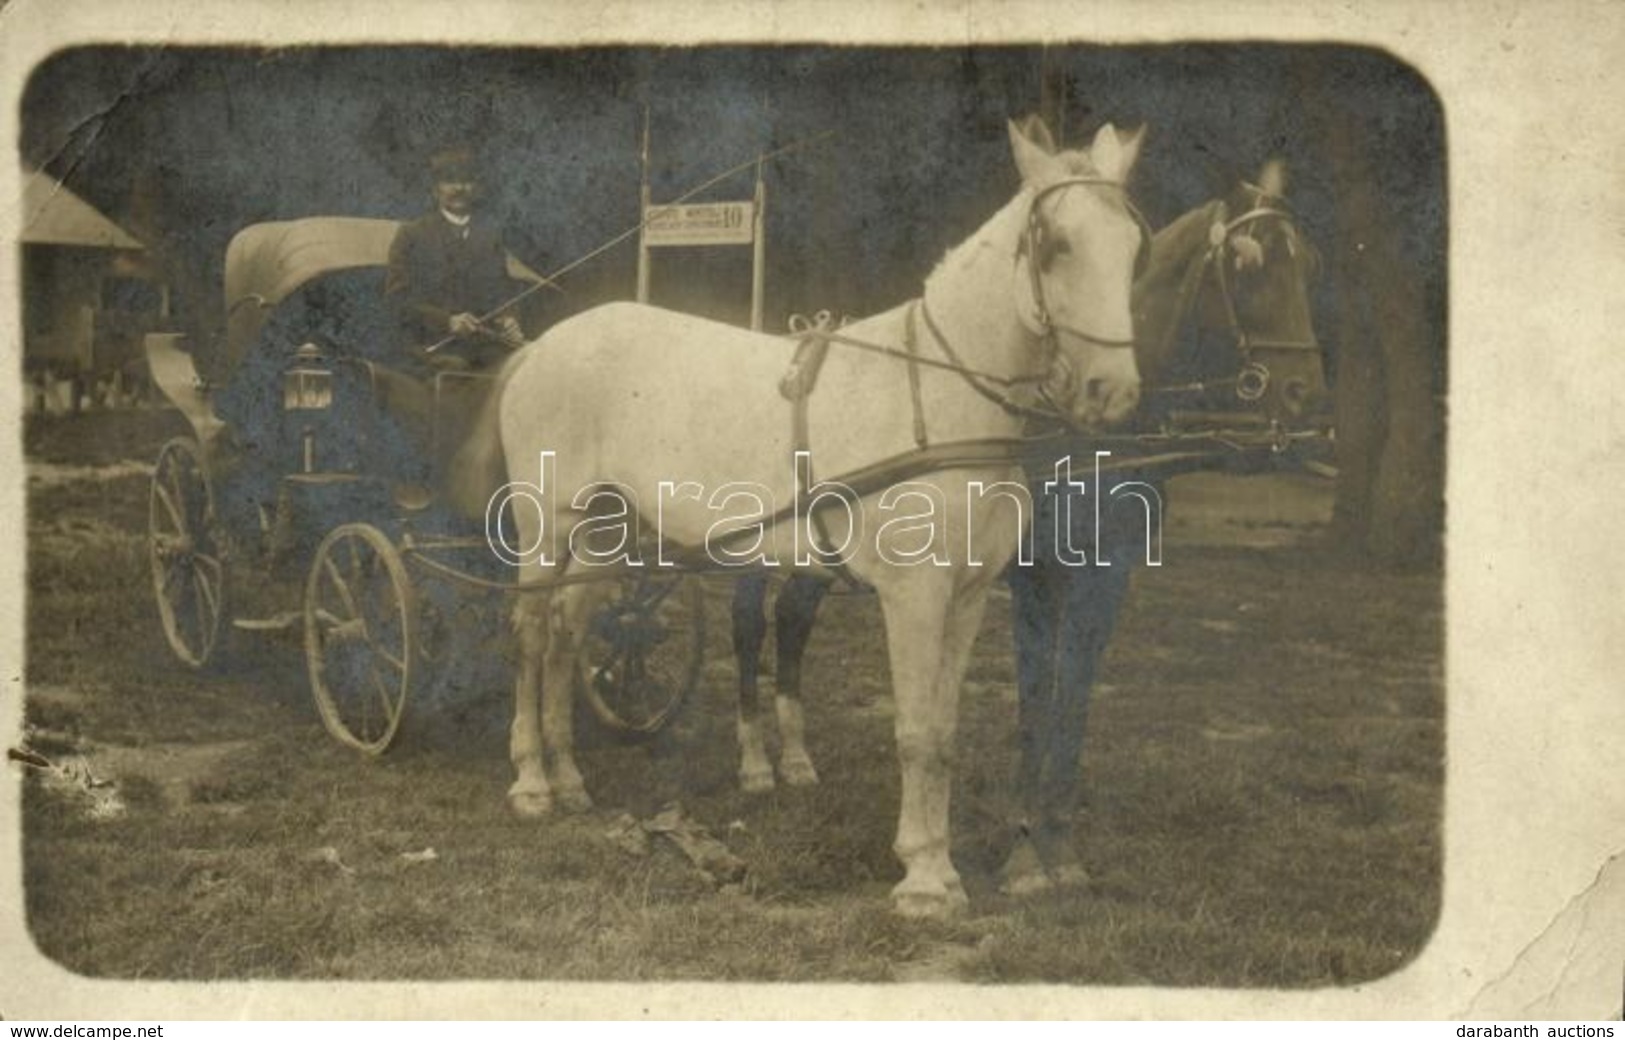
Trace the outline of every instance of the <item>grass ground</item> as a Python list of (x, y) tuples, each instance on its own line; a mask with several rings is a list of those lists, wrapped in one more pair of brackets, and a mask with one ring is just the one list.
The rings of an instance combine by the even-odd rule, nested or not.
[[(965, 689), (954, 801), (955, 853), (972, 899), (969, 915), (948, 924), (903, 923), (883, 911), (899, 869), (890, 851), (898, 785), (879, 612), (872, 597), (846, 594), (826, 605), (807, 666), (809, 741), (823, 785), (750, 797), (736, 791), (722, 588), (712, 590), (712, 645), (698, 699), (671, 737), (652, 749), (599, 744), (582, 757), (598, 812), (531, 822), (505, 810), (507, 692), (488, 682), (418, 705), (399, 746), (379, 762), (362, 761), (327, 737), (310, 702), (298, 647), (275, 639), (239, 641), (235, 663), (215, 674), (195, 675), (169, 658), (149, 598), (144, 550), (145, 478), (127, 460), (150, 460), (175, 420), (155, 412), (36, 422), (26, 435), (37, 478), (30, 485), (27, 719), (30, 746), (57, 761), (79, 754), (114, 785), (124, 810), (95, 814), (85, 793), (35, 780), (25, 787), (24, 846), (28, 922), (42, 952), (81, 974), (126, 978), (433, 978), (1059, 981), (1073, 983), (1250, 986), (1338, 986), (1387, 974), (1423, 947), (1439, 908), (1443, 760), (1442, 607), (1439, 575), (1369, 573), (1305, 546), (1252, 549), (1170, 541), (1164, 567), (1139, 572), (1093, 704), (1082, 832), (1092, 880), (1085, 888), (1017, 901), (997, 894), (1015, 713), (1007, 599), (992, 604)], [(674, 798), (750, 865), (746, 884), (717, 891), (667, 842), (635, 855), (611, 836), (621, 812), (645, 819)]]

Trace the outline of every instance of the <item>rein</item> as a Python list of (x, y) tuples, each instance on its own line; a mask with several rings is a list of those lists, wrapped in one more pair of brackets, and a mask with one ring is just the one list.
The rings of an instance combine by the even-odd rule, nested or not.
[[(929, 306), (922, 293), (918, 306), (909, 312), (910, 331), (915, 310), (923, 318), (925, 326), (938, 348), (949, 360), (948, 365), (936, 364), (956, 372), (979, 394), (1000, 407), (1008, 414), (1019, 418), (1049, 420), (1060, 419), (1070, 424), (1069, 417), (1053, 400), (1046, 387), (1050, 372), (1028, 374), (1014, 377), (1000, 377), (984, 374), (966, 365), (933, 318)], [(1035, 384), (1047, 408), (1039, 409), (1019, 403), (998, 387), (1010, 389), (1027, 384)]]
[[(961, 377), (974, 391), (1012, 416), (1026, 420), (1059, 421), (1071, 427), (1071, 417), (1055, 401), (1050, 385), (1060, 350), (1059, 333), (1105, 348), (1133, 349), (1138, 341), (1103, 337), (1056, 321), (1047, 306), (1038, 257), (1044, 232), (1041, 203), (1048, 196), (1076, 186), (1107, 187), (1119, 193), (1119, 199), (1142, 232), (1141, 258), (1148, 252), (1151, 235), (1147, 223), (1118, 182), (1096, 177), (1070, 177), (1051, 183), (1035, 193), (1029, 207), (1027, 221), (1015, 258), (1028, 255), (1039, 337), (1047, 363), (1043, 371), (1007, 376), (969, 366), (936, 321), (924, 292), (910, 305), (904, 320), (905, 350), (856, 338), (821, 327), (809, 327), (798, 331), (798, 336), (885, 356), (909, 364), (911, 400), (915, 411), (915, 439), (922, 447), (926, 442), (919, 401), (916, 365), (951, 372)], [(914, 348), (916, 340), (914, 331), (917, 314), (944, 359), (921, 356)], [(1017, 401), (1008, 391), (1034, 385), (1043, 408)]]
[[(1151, 234), (1147, 223), (1120, 183), (1105, 178), (1080, 176), (1057, 180), (1034, 193), (1028, 212), (1026, 226), (1015, 256), (1016, 263), (1026, 254), (1035, 310), (1036, 332), (1044, 348), (1045, 371), (1014, 376), (998, 376), (969, 367), (936, 322), (924, 293), (908, 315), (906, 336), (912, 349), (914, 315), (917, 310), (937, 347), (948, 361), (932, 363), (909, 352), (908, 357), (912, 363), (930, 364), (959, 374), (972, 389), (1013, 417), (1030, 420), (1057, 421), (1072, 427), (1071, 415), (1055, 401), (1050, 383), (1060, 354), (1059, 332), (1099, 347), (1131, 350), (1138, 344), (1134, 338), (1122, 339), (1104, 337), (1056, 321), (1047, 305), (1040, 262), (1041, 244), (1045, 234), (1041, 203), (1047, 197), (1076, 186), (1111, 188), (1141, 231), (1140, 262), (1148, 252)], [(1015, 400), (1007, 391), (1026, 385), (1035, 385), (1042, 407), (1034, 407)]]
[[(1071, 423), (1064, 410), (1056, 404), (1045, 386), (1051, 375), (1048, 371), (1007, 376), (969, 366), (935, 319), (924, 293), (911, 304), (904, 320), (906, 350), (818, 327), (803, 328), (796, 335), (880, 355), (909, 365), (956, 373), (977, 393), (1014, 417)], [(1230, 331), (1248, 362), (1238, 374), (1229, 378), (1146, 387), (1141, 394), (1200, 394), (1225, 385), (1235, 385), (1242, 400), (1258, 400), (1267, 388), (1268, 372), (1249, 360), (1252, 350), (1320, 350), (1316, 339), (1290, 340), (1266, 339), (1250, 335), (1239, 317), (1230, 280), (1226, 277), (1224, 260), (1229, 236), (1264, 220), (1276, 220), (1295, 228), (1291, 213), (1280, 206), (1261, 204), (1232, 219), (1214, 223), (1213, 241), (1199, 260), (1204, 273), (1192, 282), (1197, 288), (1181, 301), (1174, 329), (1182, 325), (1193, 309), (1207, 269), (1211, 267), (1220, 291)], [(1042, 284), (1036, 263), (1030, 263), (1048, 357), (1052, 359), (1058, 354), (1057, 329), (1102, 347), (1117, 348), (1137, 346), (1137, 340), (1105, 339), (1055, 322), (1042, 302)], [(1039, 203), (1047, 194), (1075, 185), (1102, 185), (1122, 189), (1117, 183), (1094, 178), (1071, 178), (1046, 187), (1034, 197), (1021, 247), (1035, 261), (1040, 236)], [(916, 315), (944, 358), (924, 357), (913, 349)], [(1035, 407), (1016, 400), (1008, 392), (1026, 386), (1036, 386), (1045, 407)], [(1144, 229), (1144, 219), (1126, 196), (1122, 201)]]
[[(846, 347), (889, 357), (898, 361), (955, 373), (967, 378), (1006, 387), (1011, 387), (1045, 378), (1037, 375), (1005, 376), (973, 368), (960, 361), (957, 354), (950, 354), (950, 360), (945, 361), (917, 355), (906, 350), (821, 328), (813, 328), (794, 333), (796, 338), (816, 339)], [(923, 306), (923, 297), (911, 302), (911, 306)], [(930, 326), (935, 334), (934, 324)]]

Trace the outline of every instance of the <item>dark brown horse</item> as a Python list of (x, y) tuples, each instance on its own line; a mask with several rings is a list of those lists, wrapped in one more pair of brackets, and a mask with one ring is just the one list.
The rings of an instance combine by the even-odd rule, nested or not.
[[(1154, 236), (1150, 263), (1135, 284), (1136, 355), (1148, 384), (1139, 423), (1149, 429), (1247, 421), (1297, 425), (1315, 413), (1326, 393), (1321, 354), (1311, 321), (1308, 288), (1319, 267), (1317, 256), (1286, 207), (1284, 168), (1270, 162), (1255, 183), (1243, 182), (1226, 197), (1190, 211)], [(1016, 843), (1005, 866), (1004, 889), (1016, 895), (1083, 879), (1073, 833), (1090, 692), (1137, 562), (1148, 558), (1147, 528), (1153, 521), (1137, 501), (1096, 490), (1093, 502), (1077, 498), (1060, 510), (1064, 494), (1041, 494), (1039, 479), (1050, 479), (1050, 466), (1034, 469), (1033, 565), (1010, 569), (1019, 694)], [(1117, 481), (1139, 479), (1158, 492), (1168, 470), (1149, 468), (1115, 475)], [(1069, 548), (1083, 547), (1090, 565), (1063, 563), (1058, 538)]]

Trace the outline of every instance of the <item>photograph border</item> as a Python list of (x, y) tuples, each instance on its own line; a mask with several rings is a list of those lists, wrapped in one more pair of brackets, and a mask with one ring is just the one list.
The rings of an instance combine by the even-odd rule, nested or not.
[[(1618, 403), (1622, 213), (1625, 6), (1586, 3), (1447, 5), (1280, 3), (909, 2), (596, 4), (366, 0), (299, 12), (257, 0), (98, 4), (91, 0), (14, 0), (0, 11), (3, 134), (18, 142), (21, 98), (30, 73), (56, 49), (98, 43), (276, 46), (367, 43), (526, 46), (598, 44), (901, 44), (1277, 42), (1356, 44), (1383, 49), (1423, 74), (1444, 104), (1449, 185), (1449, 361), (1446, 565), (1447, 764), (1442, 918), (1422, 954), (1393, 976), (1340, 990), (1237, 990), (1015, 985), (824, 985), (483, 982), (470, 983), (126, 982), (78, 977), (40, 955), (29, 938), (21, 890), (21, 769), (0, 771), (0, 1015), (7, 1019), (592, 1018), (1464, 1018), (1593, 1018), (1620, 1013), (1625, 984), (1625, 712), (1616, 642), (1625, 617), (1610, 583), (1623, 561), (1612, 536), (1625, 458), (1625, 412)], [(6, 694), (0, 698), (0, 738), (11, 748), (21, 741), (26, 573), (23, 537), (0, 546)], [(25, 531), (21, 437), (4, 445), (0, 524)], [(20, 344), (18, 249), (0, 259), (0, 303)], [(0, 409), (21, 416), (20, 381), (0, 379)], [(22, 198), (17, 162), (0, 169), (0, 195)], [(20, 206), (2, 209), (13, 240)]]

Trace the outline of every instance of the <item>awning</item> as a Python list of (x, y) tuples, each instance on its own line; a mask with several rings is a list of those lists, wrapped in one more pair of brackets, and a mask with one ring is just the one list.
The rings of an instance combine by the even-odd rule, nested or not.
[(25, 170), (24, 201), (21, 240), (26, 244), (42, 244), (125, 250), (143, 250), (145, 246), (55, 179), (41, 172)]

